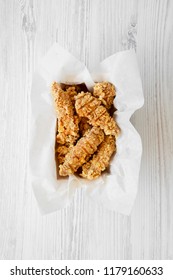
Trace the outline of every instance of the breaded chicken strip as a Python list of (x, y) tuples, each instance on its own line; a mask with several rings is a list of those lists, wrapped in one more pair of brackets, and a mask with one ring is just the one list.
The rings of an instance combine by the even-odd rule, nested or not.
[(64, 163), (65, 157), (68, 152), (69, 152), (70, 148), (72, 148), (72, 146), (60, 145), (56, 148), (55, 153), (55, 155), (58, 163), (59, 165)]
[(74, 97), (78, 94), (77, 93), (76, 88), (74, 86), (70, 86), (72, 87), (68, 87), (66, 90), (66, 92), (69, 96), (70, 95), (71, 100), (74, 107), (75, 99)]
[(88, 119), (83, 117), (82, 117), (79, 123), (79, 130), (81, 135), (84, 136), (88, 130), (89, 131), (91, 129), (91, 125), (88, 124)]
[(72, 174), (77, 171), (77, 169), (85, 163), (89, 158), (97, 149), (97, 148), (103, 140), (104, 138), (104, 134), (102, 130), (98, 127), (94, 127), (88, 132), (87, 132), (85, 136), (79, 139), (77, 143), (70, 151), (65, 157), (65, 160), (63, 164), (59, 166), (59, 174), (62, 176), (66, 176), (70, 174)]
[(100, 176), (102, 171), (103, 171), (108, 167), (110, 160), (111, 157), (113, 153), (116, 150), (115, 137), (110, 135), (109, 136), (105, 136), (104, 140), (100, 145), (97, 150), (96, 154), (94, 154), (91, 160), (86, 163), (82, 166), (82, 174), (80, 174), (81, 176), (90, 180), (95, 179)]
[(78, 125), (79, 119), (74, 113), (74, 108), (72, 104), (71, 97), (71, 96), (61, 89), (61, 88), (58, 83), (54, 82), (52, 85), (52, 93), (53, 97), (58, 120), (58, 129), (57, 142), (61, 144), (70, 143), (72, 144), (75, 143), (79, 136), (79, 129)]
[(87, 122), (93, 126), (97, 126), (104, 130), (105, 134), (108, 135), (113, 135), (117, 137), (120, 131), (119, 127), (118, 126), (114, 120), (109, 114), (104, 106), (100, 105), (101, 103), (102, 102), (95, 97), (93, 97), (91, 93), (87, 92), (87, 93), (82, 92), (76, 96), (75, 99), (75, 106), (77, 114), (81, 117), (87, 117), (89, 121)]
[(114, 85), (108, 82), (102, 82), (100, 83), (96, 83), (93, 89), (93, 95), (99, 99), (105, 107), (109, 110), (113, 103), (114, 98), (116, 94)]
[(71, 85), (62, 83), (60, 83), (61, 88), (65, 91), (70, 87), (74, 87), (76, 92), (79, 93), (82, 91), (87, 92), (88, 91), (86, 85), (84, 83), (80, 84), (75, 84)]

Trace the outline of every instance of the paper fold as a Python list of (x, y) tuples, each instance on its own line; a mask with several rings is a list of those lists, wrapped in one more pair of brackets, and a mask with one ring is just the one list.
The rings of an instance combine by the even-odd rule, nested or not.
[[(55, 211), (64, 207), (70, 203), (77, 188), (82, 187), (84, 192), (94, 200), (100, 203), (107, 208), (125, 214), (130, 214), (136, 195), (142, 150), (142, 146), (140, 136), (132, 125), (129, 120), (132, 114), (143, 105), (144, 101), (143, 94), (136, 56), (134, 50), (119, 52), (109, 57), (103, 61), (90, 73), (85, 65), (57, 44), (54, 44), (42, 60), (37, 70), (34, 75), (31, 93), (31, 107), (30, 152), (30, 178), (39, 207), (42, 213), (49, 213)], [(121, 129), (121, 134), (117, 140), (117, 152), (111, 161), (110, 170), (110, 174), (105, 173), (98, 179), (90, 181), (72, 176), (67, 179), (56, 179), (56, 170), (54, 156), (55, 126), (56, 118), (52, 98), (50, 92), (50, 86), (53, 81), (70, 84), (85, 83), (89, 90), (91, 90), (95, 82), (108, 81), (115, 85), (117, 94), (114, 103), (117, 110), (114, 116)]]

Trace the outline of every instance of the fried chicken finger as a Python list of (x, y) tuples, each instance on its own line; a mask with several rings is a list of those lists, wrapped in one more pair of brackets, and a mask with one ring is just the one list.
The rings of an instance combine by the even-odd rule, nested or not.
[(58, 122), (58, 129), (57, 142), (61, 144), (69, 143), (73, 144), (78, 139), (79, 135), (79, 129), (78, 125), (79, 119), (77, 116), (75, 116), (73, 104), (72, 103), (70, 94), (68, 94), (64, 91), (62, 90), (58, 83), (54, 82), (52, 86), (52, 94), (54, 99), (55, 109), (57, 114)]
[(100, 145), (97, 150), (96, 154), (94, 154), (92, 159), (88, 162), (83, 165), (82, 168), (82, 172), (81, 176), (90, 180), (95, 179), (100, 176), (102, 171), (103, 171), (108, 167), (110, 160), (111, 157), (116, 148), (115, 139), (115, 137), (110, 135), (109, 136), (105, 136), (104, 140)]
[(88, 118), (89, 122), (92, 126), (97, 126), (104, 130), (105, 134), (108, 135), (113, 135), (117, 137), (120, 131), (119, 127), (118, 126), (114, 120), (109, 114), (104, 106), (100, 105), (101, 101), (97, 98), (92, 96), (91, 93), (87, 92), (87, 93), (82, 92), (76, 96), (75, 99), (75, 106), (77, 114), (81, 117), (85, 117)]
[(77, 143), (70, 151), (65, 157), (64, 163), (63, 164), (59, 166), (59, 174), (62, 176), (66, 176), (70, 174), (72, 174), (77, 171), (77, 169), (85, 163), (88, 159), (97, 149), (97, 148), (103, 140), (104, 138), (104, 134), (102, 130), (98, 127), (93, 127), (90, 131), (86, 133), (84, 137), (80, 138)]
[(107, 109), (110, 109), (111, 105), (112, 106), (115, 95), (116, 94), (114, 85), (108, 82), (102, 82), (100, 83), (96, 83), (93, 89), (93, 95), (98, 98)]

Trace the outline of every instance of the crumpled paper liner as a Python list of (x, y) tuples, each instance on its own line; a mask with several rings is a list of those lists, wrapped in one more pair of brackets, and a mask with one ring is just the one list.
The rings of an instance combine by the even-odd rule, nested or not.
[[(84, 193), (93, 199), (96, 203), (100, 203), (106, 208), (125, 214), (130, 214), (136, 196), (142, 149), (141, 140), (139, 135), (129, 120), (134, 112), (143, 105), (144, 101), (141, 83), (135, 52), (131, 50), (119, 52), (107, 58), (98, 65), (91, 74), (85, 65), (57, 44), (54, 44), (42, 60), (38, 68), (33, 77), (33, 81), (31, 93), (31, 108), (30, 139), (30, 180), (40, 209), (43, 214), (50, 213), (66, 206), (70, 203), (77, 188), (82, 188)], [(109, 81), (115, 85), (117, 94), (114, 102), (117, 109), (114, 116), (121, 129), (121, 133), (117, 140), (117, 152), (113, 158), (110, 165), (110, 173), (105, 173), (96, 180), (90, 181), (72, 175), (68, 178), (56, 179), (56, 167), (54, 157), (56, 117), (52, 97), (50, 93), (50, 86), (53, 81), (70, 84), (85, 83), (89, 90), (91, 90), (95, 81)]]

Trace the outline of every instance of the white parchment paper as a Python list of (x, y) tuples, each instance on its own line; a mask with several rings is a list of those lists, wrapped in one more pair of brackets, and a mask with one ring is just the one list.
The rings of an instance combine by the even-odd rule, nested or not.
[[(129, 215), (131, 211), (136, 195), (142, 150), (141, 140), (139, 135), (129, 120), (134, 111), (141, 107), (144, 102), (140, 76), (139, 74), (135, 52), (132, 50), (119, 52), (109, 57), (100, 63), (91, 74), (85, 65), (57, 44), (54, 44), (42, 60), (38, 68), (33, 77), (33, 81), (31, 93), (31, 105), (30, 142), (30, 180), (40, 209), (43, 214), (49, 213), (65, 207), (70, 203), (77, 188), (82, 188), (85, 195), (90, 196), (96, 203), (100, 203), (107, 208), (125, 214)], [(87, 88), (91, 90), (95, 81), (109, 81), (115, 85), (117, 94), (115, 100), (115, 106), (117, 110), (114, 116), (121, 129), (121, 134), (117, 140), (117, 152), (111, 162), (110, 169), (110, 173), (105, 173), (98, 179), (90, 181), (72, 175), (68, 178), (56, 180), (56, 169), (54, 155), (56, 116), (50, 91), (50, 85), (54, 81), (70, 84), (86, 83)]]

